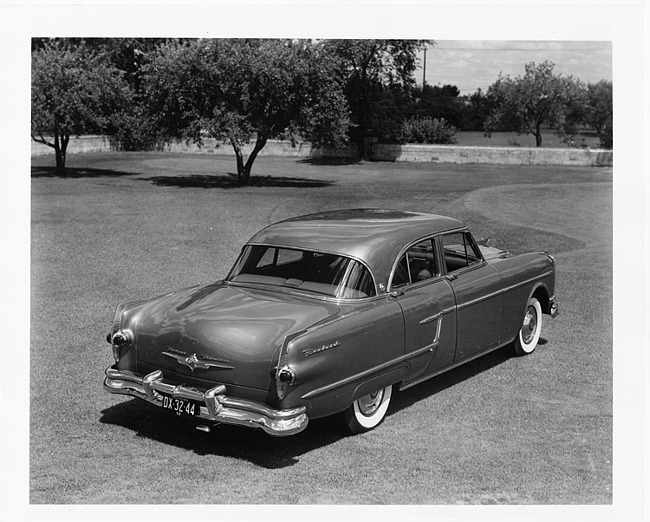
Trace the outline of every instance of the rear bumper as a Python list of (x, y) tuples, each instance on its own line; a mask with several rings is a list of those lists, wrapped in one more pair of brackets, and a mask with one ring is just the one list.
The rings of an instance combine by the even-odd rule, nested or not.
[(200, 412), (197, 418), (213, 422), (263, 429), (266, 433), (275, 436), (286, 436), (295, 434), (305, 429), (308, 423), (305, 407), (283, 410), (276, 410), (262, 403), (225, 396), (226, 386), (222, 385), (206, 390), (175, 384), (165, 380), (161, 371), (158, 370), (143, 376), (127, 371), (119, 370), (112, 366), (107, 369), (103, 387), (108, 393), (130, 395), (163, 408), (163, 397), (160, 392), (176, 398), (187, 399), (200, 403)]

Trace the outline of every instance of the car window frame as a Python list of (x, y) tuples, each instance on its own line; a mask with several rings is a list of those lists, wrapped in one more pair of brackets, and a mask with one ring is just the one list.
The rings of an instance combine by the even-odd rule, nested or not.
[[(381, 298), (382, 290), (378, 285), (376, 278), (368, 263), (358, 257), (327, 250), (314, 250), (311, 252), (327, 255), (333, 255), (346, 258), (350, 260), (358, 262), (369, 273), (374, 291), (374, 295), (370, 295), (365, 297), (343, 297), (320, 294), (314, 292), (302, 291), (298, 288), (294, 288), (285, 286), (273, 286), (280, 292), (297, 292), (303, 295), (323, 300), (346, 301), (357, 302)], [(222, 281), (227, 284), (240, 285), (255, 284), (253, 283), (243, 283), (232, 280), (235, 269), (239, 266), (246, 251), (247, 247), (259, 246), (278, 249), (282, 249), (300, 251), (306, 251), (304, 248), (272, 243), (249, 242), (242, 247), (238, 256), (229, 271), (227, 275)], [(349, 265), (345, 274), (344, 279), (348, 278), (351, 269)]]
[[(426, 285), (439, 280), (445, 276), (442, 269), (440, 254), (436, 239), (437, 233), (421, 237), (409, 243), (401, 249), (392, 265), (391, 271), (389, 275), (387, 289), (388, 293), (395, 291), (403, 292), (408, 289), (415, 288)], [(402, 257), (406, 255), (410, 249), (429, 239), (432, 243), (432, 251), (435, 258), (438, 269), (438, 273), (429, 278), (419, 281), (405, 283), (395, 287), (393, 284), (393, 280)], [(409, 279), (410, 277), (410, 270), (408, 266), (408, 258), (407, 260), (407, 270), (409, 270)]]
[[(477, 242), (468, 228), (461, 228), (442, 232), (437, 234), (435, 240), (437, 247), (441, 270), (444, 276), (450, 278), (454, 278), (463, 273), (471, 271), (481, 267), (487, 264), (483, 256), (483, 254)], [(450, 234), (460, 233), (466, 235), (477, 257), (476, 261), (466, 266), (450, 272), (447, 269), (447, 264), (445, 258), (443, 236), (452, 235)]]

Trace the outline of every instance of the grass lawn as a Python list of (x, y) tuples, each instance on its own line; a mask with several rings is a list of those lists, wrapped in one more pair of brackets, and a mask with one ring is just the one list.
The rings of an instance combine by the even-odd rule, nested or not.
[[(533, 135), (519, 135), (514, 132), (498, 132), (492, 133), (491, 137), (486, 137), (483, 132), (477, 131), (463, 131), (455, 133), (458, 145), (465, 146), (496, 147), (536, 147), (535, 138)], [(542, 148), (568, 148), (569, 146), (551, 130), (542, 130)], [(598, 149), (600, 140), (598, 136), (593, 132), (583, 132), (578, 135), (575, 140), (577, 146), (585, 146), (594, 149)]]
[[(322, 163), (297, 159), (259, 158), (254, 165), (251, 186), (239, 187), (233, 182), (234, 159), (207, 155), (139, 153), (107, 153), (69, 156), (69, 177), (53, 176), (52, 157), (33, 158), (31, 188), (30, 502), (34, 504), (527, 504), (610, 504), (612, 500), (612, 170), (599, 168), (376, 163)], [(254, 430), (224, 426), (208, 434), (196, 431), (191, 424), (137, 400), (106, 394), (101, 387), (104, 370), (113, 360), (105, 339), (117, 303), (152, 296), (187, 286), (212, 282), (226, 274), (244, 242), (260, 228), (287, 217), (329, 209), (355, 207), (397, 208), (445, 214), (465, 220), (477, 236), (491, 237), (514, 252), (543, 249), (558, 258), (558, 300), (563, 314), (553, 322), (546, 315), (541, 344), (533, 355), (514, 359), (501, 350), (396, 395), (385, 422), (372, 433), (347, 437), (331, 419), (316, 420), (299, 436), (276, 439)]]

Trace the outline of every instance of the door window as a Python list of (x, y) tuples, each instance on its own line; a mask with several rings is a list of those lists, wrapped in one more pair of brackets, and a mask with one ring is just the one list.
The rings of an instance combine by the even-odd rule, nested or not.
[(447, 274), (467, 267), (480, 262), (481, 258), (480, 253), (478, 249), (468, 233), (464, 232), (459, 232), (442, 236), (442, 240), (444, 256), (444, 261), (446, 266)]
[(428, 239), (418, 243), (407, 250), (398, 263), (393, 276), (392, 287), (398, 287), (429, 279), (440, 274), (436, 258), (434, 246), (432, 239)]

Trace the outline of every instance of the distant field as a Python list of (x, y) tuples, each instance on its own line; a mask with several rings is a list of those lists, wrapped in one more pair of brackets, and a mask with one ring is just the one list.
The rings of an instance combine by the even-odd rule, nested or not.
[[(514, 132), (510, 133), (504, 132), (493, 133), (489, 138), (485, 136), (483, 132), (478, 131), (474, 132), (466, 131), (456, 133), (457, 145), (468, 146), (505, 147), (513, 146), (528, 147), (535, 147), (535, 137), (532, 135), (518, 135)], [(542, 142), (542, 148), (566, 148), (569, 146), (551, 130), (543, 131)], [(599, 148), (599, 139), (595, 132), (584, 132), (575, 139), (579, 147), (582, 143), (590, 148)]]

